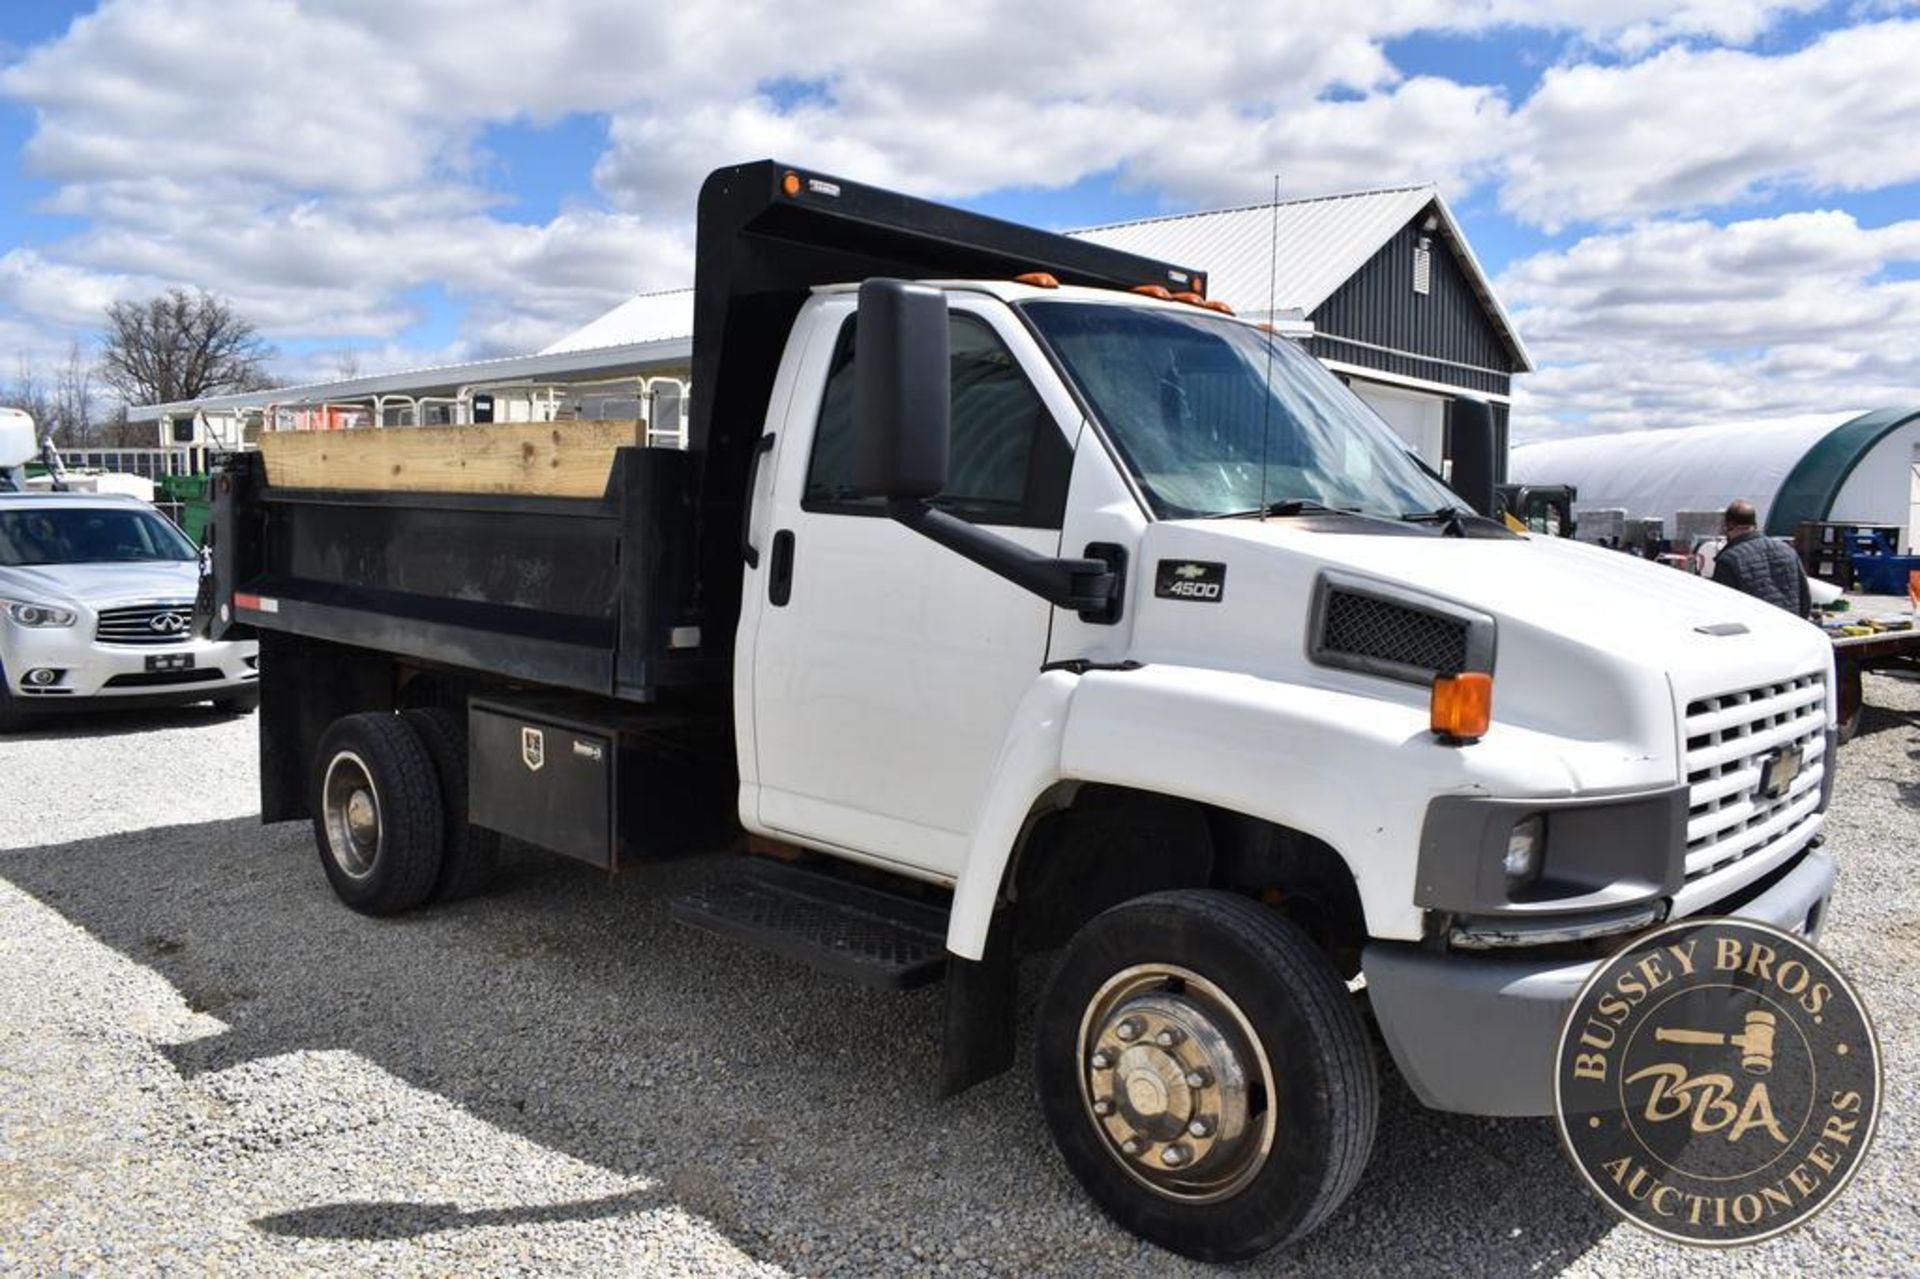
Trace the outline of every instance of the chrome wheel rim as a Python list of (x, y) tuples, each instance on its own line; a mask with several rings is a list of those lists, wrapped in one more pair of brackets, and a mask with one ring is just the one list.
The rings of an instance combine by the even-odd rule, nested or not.
[(343, 873), (357, 880), (371, 874), (380, 848), (382, 821), (379, 795), (364, 761), (352, 751), (341, 751), (329, 763), (322, 789), (322, 810), (329, 854)]
[(1173, 964), (1131, 966), (1107, 980), (1089, 1002), (1080, 1027), (1078, 1075), (1084, 1110), (1107, 1152), (1137, 1181), (1166, 1198), (1191, 1203), (1215, 1202), (1238, 1193), (1263, 1169), (1272, 1150), (1276, 1129), (1274, 1076), (1268, 1056), (1243, 1012), (1220, 988), (1192, 971)]

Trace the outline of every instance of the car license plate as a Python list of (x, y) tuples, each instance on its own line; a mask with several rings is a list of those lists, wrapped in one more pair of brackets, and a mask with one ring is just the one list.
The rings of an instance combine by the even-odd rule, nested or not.
[(159, 654), (145, 656), (145, 669), (150, 672), (162, 672), (194, 669), (195, 663), (194, 655), (188, 653), (182, 654)]

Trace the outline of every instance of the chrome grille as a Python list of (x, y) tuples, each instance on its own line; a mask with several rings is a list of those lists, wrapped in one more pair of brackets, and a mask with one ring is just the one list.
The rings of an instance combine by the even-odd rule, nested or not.
[[(192, 601), (158, 602), (100, 610), (94, 636), (101, 643), (146, 646), (184, 643), (191, 640)], [(170, 619), (180, 619), (177, 628)]]
[[(1685, 709), (1686, 763), (1690, 803), (1687, 830), (1686, 879), (1693, 881), (1773, 846), (1817, 810), (1825, 767), (1826, 688), (1823, 675), (1814, 674), (1695, 700)], [(1760, 789), (1768, 759), (1793, 746), (1802, 752), (1799, 771), (1779, 794), (1769, 796)]]

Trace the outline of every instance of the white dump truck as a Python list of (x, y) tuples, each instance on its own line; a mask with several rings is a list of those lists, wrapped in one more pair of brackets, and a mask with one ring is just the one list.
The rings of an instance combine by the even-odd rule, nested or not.
[(1147, 260), (768, 161), (716, 171), (699, 199), (693, 426), (684, 453), (593, 423), (271, 434), (217, 477), (208, 626), (261, 641), (263, 818), (311, 820), (324, 873), (350, 907), (385, 914), (475, 889), (502, 833), (605, 867), (733, 843), (744, 855), (673, 909), (684, 920), (873, 985), (945, 984), (943, 1094), (971, 1086), (1014, 1062), (1019, 958), (1058, 952), (1031, 1036), (1039, 1098), (1064, 1160), (1105, 1211), (1149, 1239), (1196, 1258), (1243, 1258), (1323, 1225), (1362, 1175), (1375, 1133), (1378, 1085), (1369, 1018), (1416, 1096), (1430, 1107), (1495, 1116), (1548, 1113), (1556, 1033), (1590, 966), (1630, 937), (1678, 916), (1739, 913), (1805, 932), (1821, 923), (1835, 868), (1818, 846), (1833, 772), (1832, 648), (1814, 627), (1713, 584), (1562, 539), (1518, 534), (1489, 519), (1488, 423), (1460, 410), (1451, 490), (1298, 346), (1206, 299), (1204, 269)]

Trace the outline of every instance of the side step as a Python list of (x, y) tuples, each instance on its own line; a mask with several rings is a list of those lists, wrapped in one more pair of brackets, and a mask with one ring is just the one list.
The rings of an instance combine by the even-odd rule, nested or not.
[(883, 989), (907, 990), (938, 980), (945, 966), (947, 911), (919, 901), (853, 884), (823, 873), (756, 858), (735, 874), (669, 902), (669, 913), (678, 921), (757, 945), (820, 970)]

